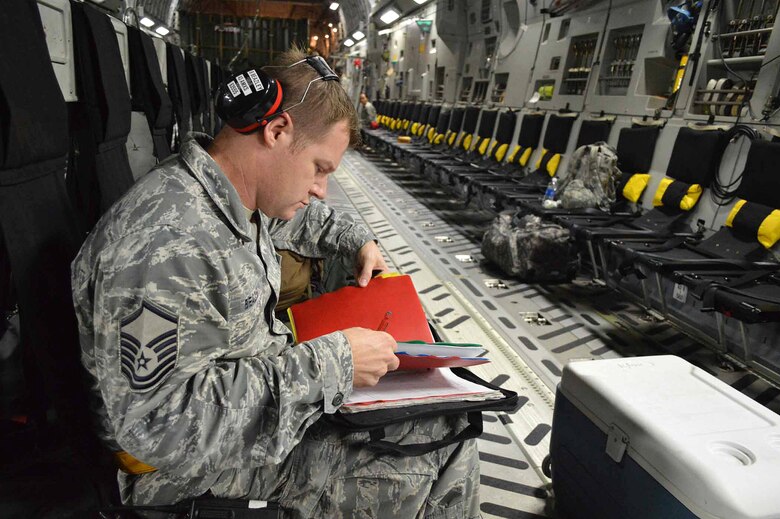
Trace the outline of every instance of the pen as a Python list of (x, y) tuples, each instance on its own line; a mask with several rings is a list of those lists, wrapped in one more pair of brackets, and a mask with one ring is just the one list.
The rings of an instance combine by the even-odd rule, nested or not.
[(391, 311), (387, 311), (384, 316), (382, 320), (377, 328), (377, 331), (386, 331), (389, 325), (389, 320), (392, 314), (392, 312)]

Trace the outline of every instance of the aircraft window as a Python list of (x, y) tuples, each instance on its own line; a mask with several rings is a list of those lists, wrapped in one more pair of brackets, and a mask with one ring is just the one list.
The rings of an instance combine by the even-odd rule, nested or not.
[(488, 85), (488, 80), (481, 80), (476, 82), (475, 81), (474, 92), (472, 98), (472, 102), (483, 102), (486, 96)]
[(547, 42), (548, 40), (551, 27), (551, 22), (550, 24), (549, 22), (545, 24), (542, 41)]
[(572, 38), (569, 48), (563, 83), (561, 87), (561, 93), (565, 95), (583, 95), (587, 81), (591, 71), (591, 66), (595, 53), (598, 34), (595, 33)]
[(468, 101), (471, 94), (471, 90), (473, 82), (473, 77), (464, 77), (461, 90), (460, 101)]
[(480, 18), (481, 22), (486, 23), (490, 21), (492, 17), (491, 14), (491, 8), (492, 0), (482, 0), (481, 5)]
[(599, 95), (627, 95), (628, 87), (632, 77), (642, 37), (643, 25), (627, 27), (610, 31), (607, 37), (605, 51), (601, 66), (599, 80)]
[(560, 56), (556, 56), (551, 59), (550, 68), (550, 70), (557, 70), (560, 68), (560, 64), (561, 58)]
[(495, 51), (496, 45), (496, 37), (485, 38), (485, 53), (488, 60), (492, 57)]
[(434, 99), (443, 99), (444, 95), (445, 81), (445, 67), (436, 67), (435, 80), (436, 88), (434, 92)]
[(564, 39), (568, 36), (570, 25), (570, 19), (566, 19), (561, 22), (560, 30), (559, 28), (558, 40)]
[(496, 103), (504, 103), (504, 96), (506, 89), (508, 83), (509, 73), (501, 73), (495, 75), (494, 80), (494, 85), (493, 90), (491, 94), (491, 100)]

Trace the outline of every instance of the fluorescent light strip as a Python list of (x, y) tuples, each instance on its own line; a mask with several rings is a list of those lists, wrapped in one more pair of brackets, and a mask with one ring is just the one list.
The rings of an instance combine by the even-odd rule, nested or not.
[(160, 26), (155, 29), (155, 32), (161, 35), (161, 36), (165, 36), (171, 32), (167, 28), (163, 26)]
[(155, 25), (155, 21), (147, 17), (143, 17), (140, 21), (140, 24), (148, 28), (150, 28), (154, 26)]
[(334, 11), (338, 9), (340, 4), (337, 2), (332, 2), (329, 7), (331, 9), (329, 10), (334, 10)]
[(352, 36), (356, 41), (360, 40), (365, 37), (365, 35), (362, 31), (358, 30), (353, 33)]
[(383, 23), (388, 24), (393, 22), (399, 18), (400, 14), (396, 11), (394, 9), (390, 8), (380, 15), (380, 19)]
[(343, 42), (346, 47), (350, 47), (354, 45), (355, 43), (353, 40), (348, 38)]

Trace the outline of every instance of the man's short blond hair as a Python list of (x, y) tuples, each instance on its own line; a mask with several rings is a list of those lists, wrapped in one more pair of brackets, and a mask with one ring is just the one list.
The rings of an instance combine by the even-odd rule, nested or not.
[[(337, 81), (327, 81), (321, 80), (312, 83), (303, 103), (291, 110), (295, 131), (294, 146), (303, 146), (320, 138), (333, 124), (346, 120), (350, 135), (350, 146), (355, 146), (360, 143), (359, 124), (356, 111), (342, 85)], [(304, 62), (290, 68), (266, 68), (266, 72), (281, 83), (284, 97), (282, 109), (292, 106), (300, 101), (310, 81), (320, 77), (316, 70)], [(293, 47), (281, 55), (274, 64), (281, 67), (286, 67), (302, 60), (308, 55), (299, 48)]]

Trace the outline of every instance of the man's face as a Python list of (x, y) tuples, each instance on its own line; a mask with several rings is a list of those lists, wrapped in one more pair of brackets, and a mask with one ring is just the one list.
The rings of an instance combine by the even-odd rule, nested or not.
[(331, 126), (325, 133), (314, 141), (294, 149), (286, 144), (281, 157), (277, 162), (274, 193), (269, 200), (269, 208), (264, 211), (268, 216), (288, 220), (292, 218), (296, 211), (308, 205), (311, 196), (322, 199), (326, 196), (328, 176), (337, 168), (349, 144), (350, 136), (347, 121), (339, 121)]
[(365, 105), (367, 103), (368, 99), (366, 95), (365, 94), (361, 94), (359, 98), (360, 103)]

